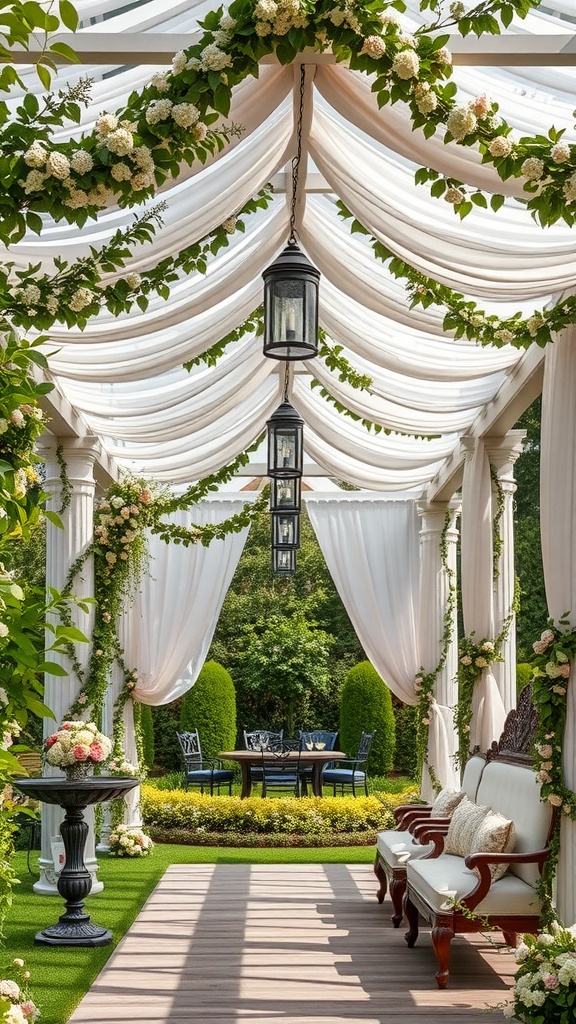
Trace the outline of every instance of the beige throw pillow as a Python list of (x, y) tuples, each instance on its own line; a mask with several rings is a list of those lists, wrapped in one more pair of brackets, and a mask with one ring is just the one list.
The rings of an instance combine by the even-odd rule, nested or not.
[(472, 851), (472, 844), (481, 823), (489, 812), (489, 808), (475, 804), (465, 796), (455, 808), (444, 841), (444, 853), (465, 857)]
[(462, 791), (458, 791), (446, 788), (442, 790), (436, 797), (432, 806), (431, 817), (444, 818), (451, 818), (455, 809), (463, 799), (466, 794)]
[[(515, 824), (497, 812), (490, 811), (481, 822), (472, 840), (472, 846), (471, 853), (481, 852), (488, 853), (507, 853), (513, 851), (515, 843)], [(509, 865), (504, 863), (489, 865), (493, 883), (498, 880), (507, 872)]]

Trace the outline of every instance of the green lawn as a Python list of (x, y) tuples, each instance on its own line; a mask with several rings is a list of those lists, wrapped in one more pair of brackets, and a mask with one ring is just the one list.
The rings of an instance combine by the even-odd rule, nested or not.
[(36, 895), (32, 889), (35, 879), (27, 872), (25, 852), (16, 853), (13, 864), (21, 883), (15, 888), (13, 905), (5, 924), (5, 947), (12, 956), (23, 957), (31, 974), (32, 996), (42, 1012), (41, 1024), (64, 1024), (107, 960), (115, 946), (125, 933), (168, 866), (172, 864), (203, 863), (371, 863), (374, 856), (374, 847), (308, 848), (273, 849), (194, 847), (189, 846), (157, 845), (152, 856), (140, 861), (103, 855), (99, 857), (99, 877), (104, 883), (104, 891), (88, 899), (85, 907), (96, 923), (110, 929), (114, 936), (113, 943), (103, 948), (82, 948), (35, 946), (34, 933), (56, 922), (63, 908), (61, 898)]

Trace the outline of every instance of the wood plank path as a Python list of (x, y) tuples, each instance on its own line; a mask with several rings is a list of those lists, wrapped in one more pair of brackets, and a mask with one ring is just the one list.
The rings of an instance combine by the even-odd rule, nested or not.
[(378, 905), (375, 897), (376, 881), (370, 865), (250, 865), (220, 863), (205, 865), (179, 865), (170, 867), (70, 1020), (70, 1024), (337, 1024), (503, 1024), (501, 1011), (486, 1016), (484, 1007), (506, 1000), (515, 966), (513, 955), (496, 941), (502, 936), (457, 937), (452, 944), (452, 975), (449, 989), (440, 992), (434, 979), (436, 964), (428, 930), (423, 929), (415, 949), (407, 950), (401, 930), (394, 930), (390, 923), (391, 904)]

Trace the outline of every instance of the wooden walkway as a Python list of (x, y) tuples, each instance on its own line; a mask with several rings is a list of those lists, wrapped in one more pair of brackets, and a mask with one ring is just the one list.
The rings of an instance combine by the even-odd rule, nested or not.
[(423, 929), (415, 950), (406, 949), (402, 929), (394, 930), (389, 922), (390, 904), (379, 906), (375, 898), (376, 882), (370, 865), (259, 865), (217, 864), (174, 866), (169, 869), (71, 1019), (70, 1024), (352, 1024), (503, 1024), (500, 1010), (487, 1017), (484, 1008), (506, 999), (515, 967), (513, 955), (494, 943), (501, 937), (457, 937), (453, 943), (451, 987), (439, 992), (434, 979), (435, 959), (427, 929)]

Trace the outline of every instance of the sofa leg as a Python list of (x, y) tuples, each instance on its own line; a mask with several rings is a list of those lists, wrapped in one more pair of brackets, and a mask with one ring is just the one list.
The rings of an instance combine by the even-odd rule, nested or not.
[(436, 953), (438, 964), (438, 971), (435, 975), (439, 989), (445, 989), (448, 985), (450, 953), (450, 946), (454, 933), (452, 925), (448, 920), (437, 919), (431, 933), (432, 942)]
[(380, 884), (380, 886), (376, 894), (377, 899), (379, 904), (382, 904), (386, 895), (387, 889), (387, 876), (378, 859), (377, 856), (374, 866), (374, 872)]
[(505, 941), (507, 945), (515, 949), (518, 944), (518, 937), (517, 932), (513, 931), (504, 931), (503, 929), (502, 933)]
[(394, 910), (394, 914), (390, 917), (394, 928), (399, 928), (403, 916), (402, 909), (403, 899), (406, 888), (406, 877), (398, 878), (393, 874), (389, 884), (390, 895)]
[(405, 940), (409, 948), (413, 948), (418, 937), (419, 929), (419, 912), (416, 906), (410, 900), (408, 893), (407, 891), (404, 896), (403, 905), (404, 914), (407, 920), (409, 928), (405, 935)]

